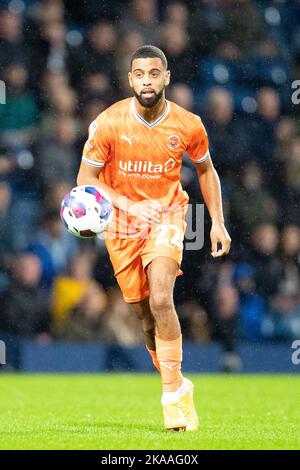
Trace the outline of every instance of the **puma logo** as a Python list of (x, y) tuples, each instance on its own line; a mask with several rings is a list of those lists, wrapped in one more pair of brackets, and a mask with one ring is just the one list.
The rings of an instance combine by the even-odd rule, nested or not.
[(130, 145), (131, 147), (132, 145), (132, 141), (133, 137), (130, 138), (123, 134), (121, 136), (121, 140), (123, 140), (127, 141)]

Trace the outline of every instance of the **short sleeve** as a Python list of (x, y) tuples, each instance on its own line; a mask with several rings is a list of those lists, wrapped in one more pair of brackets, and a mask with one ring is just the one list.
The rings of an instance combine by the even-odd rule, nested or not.
[(192, 130), (191, 133), (191, 137), (188, 146), (186, 147), (186, 151), (188, 155), (193, 161), (195, 163), (201, 163), (205, 161), (209, 156), (209, 145), (207, 133), (205, 128), (199, 116), (194, 115), (193, 123), (191, 126)]
[(109, 141), (107, 124), (103, 120), (99, 117), (90, 124), (89, 128), (89, 132), (88, 139), (85, 144), (83, 150), (82, 160), (83, 162), (99, 168), (104, 166), (107, 161), (109, 157), (110, 151), (110, 145)]

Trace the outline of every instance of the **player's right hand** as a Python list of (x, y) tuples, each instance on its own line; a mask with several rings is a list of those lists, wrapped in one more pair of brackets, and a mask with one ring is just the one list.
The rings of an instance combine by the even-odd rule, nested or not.
[(142, 200), (144, 201), (137, 202), (131, 201), (128, 206), (128, 214), (133, 217), (136, 217), (142, 221), (150, 224), (155, 223), (153, 224), (158, 224), (161, 222), (162, 206), (158, 201), (154, 200)]

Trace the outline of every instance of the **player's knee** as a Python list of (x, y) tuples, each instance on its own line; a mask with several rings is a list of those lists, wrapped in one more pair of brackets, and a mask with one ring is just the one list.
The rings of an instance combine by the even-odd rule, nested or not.
[(164, 313), (165, 316), (167, 311), (173, 310), (173, 301), (172, 296), (167, 293), (162, 291), (157, 291), (159, 292), (155, 292), (150, 295), (150, 307), (154, 316), (155, 316), (161, 312), (165, 312)]

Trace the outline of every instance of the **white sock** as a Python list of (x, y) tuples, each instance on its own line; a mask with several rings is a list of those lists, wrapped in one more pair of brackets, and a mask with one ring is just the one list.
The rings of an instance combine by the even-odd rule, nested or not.
[(179, 387), (178, 391), (179, 397), (181, 397), (187, 393), (189, 389), (186, 379), (184, 377), (182, 385)]
[(176, 392), (164, 392), (162, 393), (161, 404), (164, 405), (174, 402), (178, 402), (179, 400), (179, 395), (178, 391), (174, 391)]

